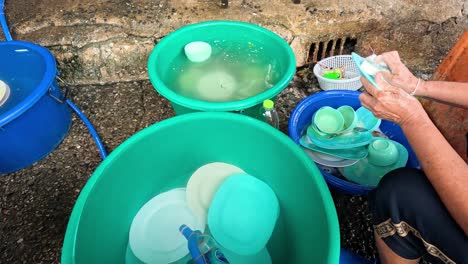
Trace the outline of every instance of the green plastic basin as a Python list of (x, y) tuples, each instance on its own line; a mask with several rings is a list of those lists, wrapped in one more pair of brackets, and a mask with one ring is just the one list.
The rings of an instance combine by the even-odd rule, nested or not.
[[(287, 42), (277, 35), (267, 29), (253, 24), (235, 21), (209, 21), (188, 25), (177, 30), (168, 35), (157, 44), (149, 56), (148, 65), (148, 72), (151, 83), (160, 94), (169, 100), (177, 115), (197, 111), (229, 111), (240, 112), (253, 117), (257, 117), (262, 102), (267, 99), (274, 99), (289, 83), (293, 77), (296, 69), (296, 63), (294, 54)], [(260, 93), (242, 100), (223, 102), (211, 102), (198, 100), (183, 96), (173, 90), (175, 84), (170, 82), (167, 78), (172, 62), (184, 54), (184, 46), (192, 41), (219, 42), (228, 44), (234, 41), (238, 42), (241, 41), (246, 43), (245, 48), (248, 53), (248, 47), (247, 43), (252, 42), (261, 47), (267, 56), (278, 65), (275, 72), (280, 76), (274, 86)]]
[(340, 242), (338, 221), (333, 201), (322, 175), (314, 164), (302, 150), (294, 142), (281, 132), (262, 122), (246, 116), (230, 113), (203, 112), (183, 115), (164, 120), (141, 131), (129, 138), (112, 152), (95, 171), (82, 190), (73, 209), (66, 232), (62, 251), (61, 264), (74, 263), (86, 264), (101, 263), (124, 263), (129, 231), (131, 223), (141, 206), (157, 194), (172, 189), (186, 186), (189, 178), (195, 170), (205, 164), (218, 161), (233, 164), (266, 183), (272, 188), (278, 199), (280, 207), (280, 214), (272, 236), (267, 246), (274, 263), (302, 264), (307, 263), (338, 263)]

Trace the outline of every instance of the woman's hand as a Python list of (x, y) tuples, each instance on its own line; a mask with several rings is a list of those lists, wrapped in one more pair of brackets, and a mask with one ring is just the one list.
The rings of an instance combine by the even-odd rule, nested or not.
[(403, 127), (408, 124), (413, 124), (419, 120), (424, 119), (422, 117), (426, 115), (425, 111), (420, 103), (417, 99), (401, 89), (392, 85), (384, 79), (382, 72), (378, 72), (375, 77), (376, 82), (382, 90), (378, 90), (368, 81), (364, 78), (360, 78), (367, 92), (368, 93), (362, 93), (359, 97), (361, 104), (372, 112), (376, 117), (394, 122)]
[[(387, 82), (391, 85), (402, 89), (410, 94), (413, 93), (418, 85), (418, 78), (415, 77), (409, 70), (401, 61), (400, 57), (397, 51), (393, 51), (389, 52), (383, 53), (375, 58), (376, 63), (383, 62), (390, 68), (391, 73), (386, 72), (382, 72), (383, 76)], [(419, 86), (423, 86), (423, 83), (419, 83)], [(420, 82), (424, 82), (421, 79)]]

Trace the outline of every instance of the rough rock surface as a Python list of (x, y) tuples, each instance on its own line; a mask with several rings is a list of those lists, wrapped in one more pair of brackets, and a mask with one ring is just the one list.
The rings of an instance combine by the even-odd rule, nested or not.
[[(231, 0), (229, 9), (220, 9), (215, 0), (132, 0), (81, 0), (36, 0), (33, 5), (29, 0), (7, 0), (6, 13), (13, 35), (17, 39), (38, 43), (49, 48), (57, 58), (61, 75), (72, 84), (71, 97), (95, 125), (108, 150), (112, 150), (135, 132), (174, 115), (168, 101), (157, 94), (147, 80), (146, 63), (148, 55), (158, 41), (173, 30), (191, 23), (212, 19), (228, 19), (252, 22), (269, 28), (288, 41), (294, 49), (300, 68), (290, 85), (279, 95), (277, 104), (281, 117), (281, 130), (287, 133), (287, 121), (292, 110), (301, 99), (319, 90), (316, 80), (308, 65), (313, 44), (341, 38), (356, 38), (356, 50), (364, 54), (372, 47), (379, 53), (391, 49), (399, 50), (405, 62), (427, 79), (467, 26), (468, 4), (467, 0), (402, 0), (386, 1), (382, 0), (336, 1), (308, 1), (295, 5), (288, 0)], [(61, 246), (67, 222), (73, 205), (81, 189), (100, 161), (98, 152), (86, 128), (79, 119), (74, 118), (71, 130), (61, 145), (46, 158), (31, 166), (18, 172), (0, 176), (0, 263), (59, 263)], [(375, 253), (366, 197), (352, 197), (332, 191), (340, 220), (342, 245), (371, 259)]]
[(155, 43), (172, 31), (185, 25), (207, 20), (224, 19), (245, 21), (261, 25), (277, 33), (291, 44), (295, 52), (298, 66), (303, 66), (311, 62), (309, 57), (312, 44), (346, 38), (355, 39), (358, 45), (358, 51), (365, 53), (372, 47), (379, 52), (391, 49), (401, 50), (405, 57), (415, 66), (421, 66), (437, 64), (468, 24), (466, 17), (466, 1), (460, 0), (439, 1), (435, 0), (408, 0), (378, 1), (362, 0), (350, 2), (345, 0), (325, 1), (304, 1), (300, 4), (294, 4), (289, 0), (231, 0), (228, 9), (221, 9), (216, 1), (202, 0), (181, 0), (177, 1), (161, 0), (136, 0), (132, 1), (112, 0), (84, 1), (36, 0), (32, 6), (29, 0), (6, 1), (6, 12), (13, 36), (18, 39), (34, 42), (48, 47), (57, 57), (62, 76), (73, 84), (99, 84), (147, 79), (146, 66), (147, 58)]

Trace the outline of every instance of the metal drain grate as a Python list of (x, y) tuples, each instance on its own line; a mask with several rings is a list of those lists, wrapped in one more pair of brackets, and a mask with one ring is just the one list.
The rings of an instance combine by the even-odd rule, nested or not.
[(308, 59), (310, 63), (315, 63), (327, 57), (330, 57), (336, 55), (350, 54), (354, 49), (357, 42), (356, 38), (345, 37), (343, 38), (339, 38), (326, 41), (316, 42), (312, 44), (309, 53), (309, 59)]

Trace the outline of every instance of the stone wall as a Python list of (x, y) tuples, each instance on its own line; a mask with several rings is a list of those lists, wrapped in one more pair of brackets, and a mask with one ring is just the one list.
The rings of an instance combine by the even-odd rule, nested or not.
[(201, 21), (219, 19), (239, 20), (258, 24), (272, 30), (289, 42), (296, 55), (298, 67), (311, 63), (311, 47), (338, 39), (355, 39), (357, 51), (364, 54), (369, 53), (372, 48), (378, 53), (388, 50), (397, 49), (411, 68), (430, 71), (438, 64), (468, 25), (467, 10), (468, 2), (464, 0), (449, 0), (445, 1), (429, 0), (356, 0), (303, 1), (299, 4), (293, 4), (291, 0), (231, 0), (228, 9), (221, 9), (217, 0), (135, 0), (131, 1), (111, 0), (84, 0), (80, 1), (66, 0), (36, 0), (32, 5), (30, 0), (6, 0), (6, 12), (12, 33), (15, 38), (41, 44), (49, 48), (57, 58), (62, 77), (72, 84), (98, 84), (147, 79), (146, 64), (148, 55), (157, 42), (172, 31), (185, 25)]

